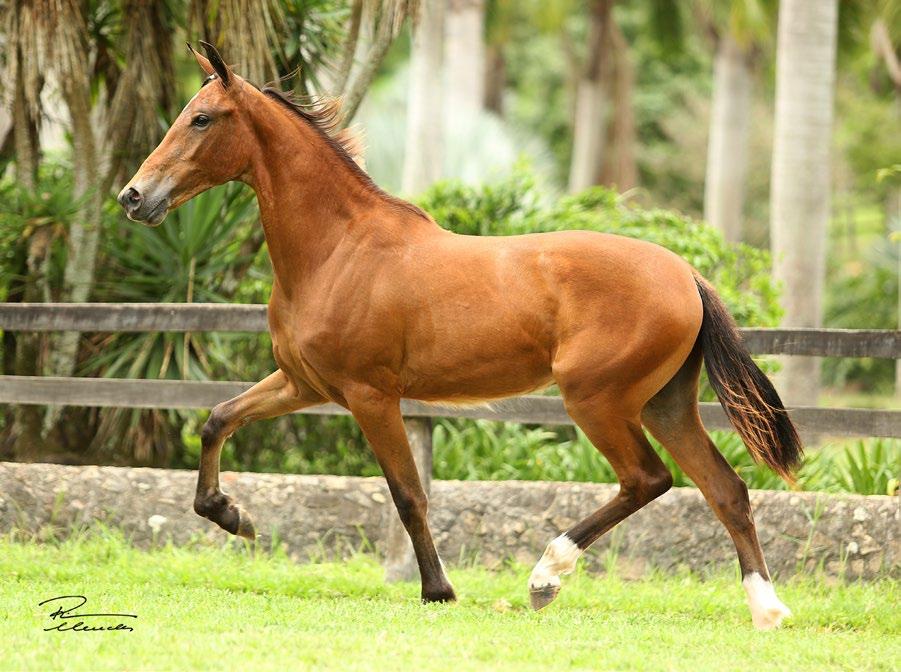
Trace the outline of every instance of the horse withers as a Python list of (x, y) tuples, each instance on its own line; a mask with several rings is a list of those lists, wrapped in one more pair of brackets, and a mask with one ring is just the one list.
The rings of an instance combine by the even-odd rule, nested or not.
[(568, 413), (615, 469), (621, 488), (612, 500), (552, 541), (530, 575), (529, 590), (533, 607), (542, 609), (557, 596), (561, 575), (571, 572), (581, 554), (606, 531), (671, 488), (673, 477), (647, 441), (643, 427), (658, 439), (701, 491), (734, 540), (754, 625), (765, 630), (777, 626), (790, 611), (776, 598), (755, 529), (746, 486), (713, 445), (700, 420), (697, 397), (702, 360), (724, 409), (752, 454), (788, 479), (802, 452), (798, 436), (773, 386), (750, 358), (723, 303), (711, 287), (685, 261), (660, 246), (615, 235), (573, 231), (502, 237), (462, 236), (442, 229), (423, 211), (380, 190), (354, 160), (358, 144), (350, 131), (339, 131), (337, 103), (298, 104), (274, 88), (258, 89), (234, 73), (209, 44), (206, 58), (192, 50), (207, 78), (118, 198), (130, 219), (157, 226), (170, 211), (208, 188), (236, 179), (255, 189), (274, 273), (268, 320), (277, 370), (246, 392), (215, 407), (203, 429), (195, 511), (231, 533), (254, 539), (250, 516), (219, 488), (219, 459), (224, 440), (245, 423), (332, 401), (350, 410), (365, 435), (383, 471), (399, 515), (413, 542), (425, 601), (455, 600), (427, 524), (427, 503), (409, 447), (400, 410), (401, 398), (450, 403), (480, 402), (533, 391), (557, 382)]

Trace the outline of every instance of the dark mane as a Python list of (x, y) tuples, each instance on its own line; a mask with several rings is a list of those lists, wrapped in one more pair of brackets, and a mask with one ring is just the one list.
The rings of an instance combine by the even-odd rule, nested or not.
[(307, 100), (297, 100), (284, 91), (267, 85), (260, 91), (298, 116), (314, 128), (363, 184), (369, 190), (395, 206), (427, 219), (431, 219), (423, 210), (408, 202), (387, 193), (374, 183), (370, 177), (357, 162), (354, 157), (362, 154), (362, 140), (359, 134), (350, 128), (339, 129), (342, 118), (340, 99), (326, 97)]

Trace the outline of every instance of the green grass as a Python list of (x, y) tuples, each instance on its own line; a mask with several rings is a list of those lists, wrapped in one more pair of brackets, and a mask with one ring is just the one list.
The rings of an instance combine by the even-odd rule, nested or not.
[[(451, 605), (420, 605), (417, 584), (383, 585), (381, 569), (372, 557), (360, 554), (348, 561), (298, 565), (281, 555), (249, 554), (239, 547), (136, 551), (112, 533), (44, 545), (0, 540), (0, 669), (155, 669), (354, 669), (453, 670), (470, 669), (739, 670), (891, 670), (901, 657), (900, 598), (897, 581), (842, 585), (811, 578), (779, 584), (780, 595), (796, 614), (786, 627), (770, 634), (753, 631), (736, 576), (718, 576), (703, 581), (692, 575), (626, 581), (611, 574), (599, 579), (580, 572), (566, 578), (560, 599), (540, 614), (527, 609), (526, 568), (518, 567), (494, 573), (476, 567), (450, 571), (461, 601)], [(137, 614), (133, 632), (44, 632), (48, 611), (36, 605), (42, 600), (64, 594), (84, 594), (93, 609)]]

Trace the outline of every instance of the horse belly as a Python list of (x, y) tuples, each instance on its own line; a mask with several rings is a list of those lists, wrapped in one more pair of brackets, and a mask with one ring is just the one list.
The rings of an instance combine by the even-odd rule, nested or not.
[(412, 336), (407, 348), (402, 379), (403, 396), (424, 400), (459, 402), (475, 401), (523, 394), (552, 384), (551, 370), (552, 346), (546, 323), (532, 323), (521, 314), (514, 317), (500, 313), (495, 318), (471, 319), (463, 322), (450, 320), (427, 336), (420, 334)]

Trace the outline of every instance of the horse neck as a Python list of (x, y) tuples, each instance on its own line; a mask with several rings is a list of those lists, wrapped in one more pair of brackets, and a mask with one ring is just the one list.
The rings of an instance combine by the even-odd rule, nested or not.
[(256, 192), (260, 208), (261, 219), (276, 278), (280, 287), (290, 293), (329, 258), (337, 245), (351, 233), (365, 236), (365, 229), (390, 220), (383, 197), (369, 188), (321, 134), (301, 119), (286, 119), (287, 113), (273, 114), (272, 106), (267, 106), (266, 117), (258, 126), (259, 151), (252, 163), (250, 176), (246, 179)]

